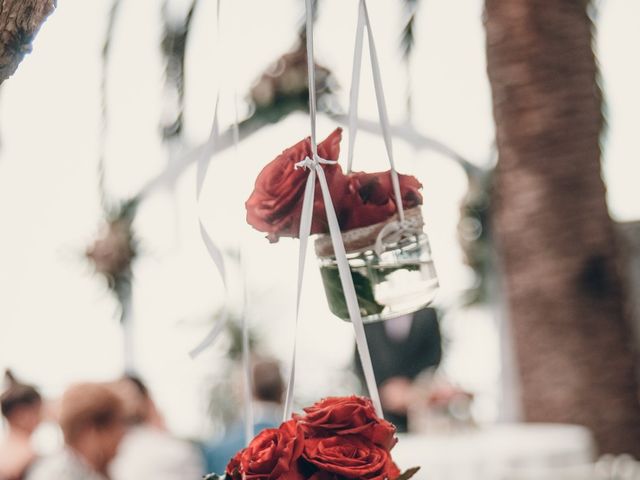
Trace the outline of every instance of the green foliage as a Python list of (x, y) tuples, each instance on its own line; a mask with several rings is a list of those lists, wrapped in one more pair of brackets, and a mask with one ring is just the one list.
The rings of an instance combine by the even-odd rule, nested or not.
[(183, 17), (179, 18), (172, 17), (169, 12), (169, 0), (165, 0), (162, 9), (162, 17), (163, 29), (161, 44), (161, 51), (165, 60), (165, 79), (167, 91), (174, 91), (176, 95), (168, 95), (168, 99), (177, 98), (177, 104), (172, 106), (174, 111), (162, 126), (162, 133), (165, 140), (180, 136), (183, 128), (183, 120), (185, 89), (185, 58), (188, 39), (191, 29), (191, 25), (197, 5), (198, 0), (191, 0), (191, 4)]
[(467, 194), (461, 205), (460, 220), (458, 226), (458, 238), (464, 254), (465, 263), (473, 269), (476, 279), (473, 287), (465, 293), (465, 304), (470, 305), (486, 302), (489, 297), (489, 277), (492, 273), (493, 269), (490, 226), (490, 204), (493, 173), (493, 169), (483, 173), (469, 177), (469, 185)]
[(420, 467), (414, 467), (407, 470), (398, 477), (397, 480), (407, 480), (413, 477), (420, 469)]
[(86, 254), (87, 259), (92, 262), (96, 272), (105, 278), (108, 286), (115, 296), (120, 306), (120, 320), (123, 321), (131, 300), (132, 276), (132, 264), (138, 253), (138, 243), (132, 225), (136, 215), (138, 202), (135, 198), (127, 201), (113, 205), (105, 205), (105, 225), (103, 231), (87, 249)]
[(419, 1), (420, 0), (403, 0), (404, 8), (406, 17), (406, 21), (401, 34), (401, 42), (400, 42), (403, 59), (407, 62), (409, 62), (415, 43), (415, 22)]
[[(340, 280), (338, 267), (321, 267), (321, 275), (328, 301), (330, 309), (337, 317), (344, 319), (349, 319), (349, 314), (342, 285)], [(352, 269), (351, 274), (353, 281), (360, 310), (363, 316), (378, 314), (384, 310), (384, 306), (376, 302), (374, 295), (373, 287), (370, 280), (364, 275)]]
[[(274, 123), (295, 111), (308, 111), (309, 101), (308, 72), (306, 50), (306, 36), (300, 35), (296, 44), (293, 49), (277, 58), (267, 69), (254, 84), (250, 92), (248, 100), (254, 108), (252, 117), (270, 123)], [(330, 110), (330, 105), (335, 102), (333, 92), (336, 88), (337, 82), (329, 69), (316, 63), (315, 68), (316, 89), (318, 104), (318, 110)]]
[(203, 480), (224, 480), (226, 479), (226, 475), (222, 475), (222, 476), (215, 474), (211, 473), (213, 474), (204, 475)]

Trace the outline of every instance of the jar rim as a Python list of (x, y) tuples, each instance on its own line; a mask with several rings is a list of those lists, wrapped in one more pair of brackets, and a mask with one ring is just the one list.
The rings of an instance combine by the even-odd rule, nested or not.
[[(367, 226), (341, 232), (343, 243), (347, 254), (364, 252), (368, 250), (374, 250), (378, 236), (385, 226), (391, 223), (399, 221), (397, 213), (386, 221)], [(331, 257), (335, 255), (330, 234), (322, 234), (317, 237), (314, 244), (317, 257)], [(405, 220), (411, 222), (418, 228), (424, 228), (424, 222), (420, 206), (404, 210)], [(394, 244), (399, 242), (394, 242), (388, 245), (390, 248)]]

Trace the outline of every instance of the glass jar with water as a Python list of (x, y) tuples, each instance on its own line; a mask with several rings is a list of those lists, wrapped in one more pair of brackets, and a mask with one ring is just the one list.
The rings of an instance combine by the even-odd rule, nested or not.
[[(382, 248), (375, 248), (373, 240), (380, 234), (384, 224), (343, 233), (343, 239), (363, 322), (367, 323), (393, 318), (414, 312), (431, 304), (435, 297), (439, 285), (427, 234), (422, 231), (422, 217), (419, 215), (420, 229), (409, 234), (403, 234), (389, 242), (382, 242)], [(328, 236), (321, 236), (316, 241), (316, 251), (318, 255), (322, 279), (330, 310), (338, 317), (344, 320), (349, 320), (349, 315), (335, 257)], [(407, 211), (410, 216), (416, 217), (416, 212)]]

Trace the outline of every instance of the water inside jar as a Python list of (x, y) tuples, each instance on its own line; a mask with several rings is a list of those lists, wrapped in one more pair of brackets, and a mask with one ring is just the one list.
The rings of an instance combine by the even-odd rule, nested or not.
[[(429, 305), (434, 300), (438, 287), (438, 281), (427, 238), (424, 233), (404, 240), (390, 247), (379, 256), (370, 250), (347, 255), (363, 321), (370, 322), (387, 319), (414, 312)], [(348, 310), (346, 305), (335, 258), (327, 257), (321, 259), (321, 272), (331, 311), (340, 318), (349, 320)]]

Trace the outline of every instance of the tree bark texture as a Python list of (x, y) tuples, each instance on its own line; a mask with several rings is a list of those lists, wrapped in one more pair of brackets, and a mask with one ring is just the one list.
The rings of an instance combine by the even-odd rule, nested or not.
[(527, 420), (539, 422), (568, 422), (590, 427), (602, 452), (631, 453), (640, 457), (640, 409), (629, 316), (624, 304), (624, 285), (617, 260), (616, 236), (607, 208), (600, 159), (600, 136), (603, 124), (597, 66), (592, 47), (593, 35), (587, 0), (485, 0), (488, 73), (491, 84), (499, 159), (496, 171), (493, 220), (505, 282), (521, 386), (523, 412)]
[(0, 84), (14, 73), (25, 55), (31, 52), (33, 39), (41, 26), (49, 15), (54, 9), (56, 4), (55, 0), (0, 0)]

